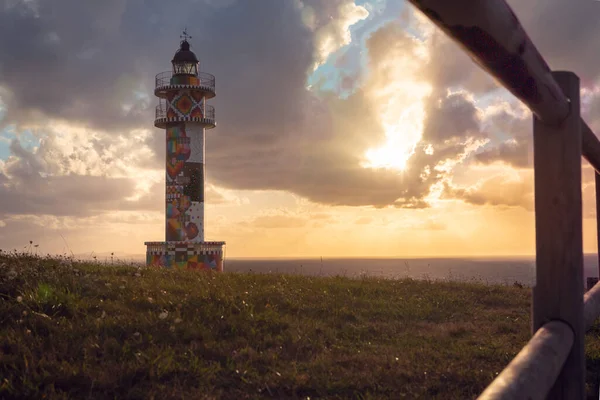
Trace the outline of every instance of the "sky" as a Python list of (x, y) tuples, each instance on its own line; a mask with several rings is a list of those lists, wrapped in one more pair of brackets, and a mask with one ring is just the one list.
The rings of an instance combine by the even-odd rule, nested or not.
[[(217, 97), (209, 102), (215, 106), (218, 126), (206, 138), (206, 240), (227, 241), (226, 257), (422, 257), (531, 255), (535, 250), (532, 154), (532, 116), (527, 109), (479, 68), (460, 49), (404, 0), (180, 0), (173, 2), (154, 0), (0, 0), (0, 250), (24, 249), (33, 241), (40, 253), (144, 255), (144, 241), (164, 241), (165, 132), (154, 127), (154, 75), (167, 70), (185, 26), (202, 71), (216, 75)], [(582, 114), (592, 129), (600, 132), (600, 1), (512, 0), (508, 2), (552, 70), (573, 70), (581, 78)], [(593, 170), (583, 163), (584, 252), (596, 252), (596, 226)]]

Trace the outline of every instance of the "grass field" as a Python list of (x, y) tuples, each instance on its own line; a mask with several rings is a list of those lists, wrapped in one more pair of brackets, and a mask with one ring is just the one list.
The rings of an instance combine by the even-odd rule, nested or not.
[[(218, 274), (102, 265), (22, 255), (0, 255), (0, 398), (185, 399), (321, 398), (466, 399), (477, 397), (529, 339), (530, 289), (469, 283), (432, 282), (411, 280), (386, 280), (375, 278), (313, 277), (290, 275)], [(600, 329), (594, 327), (587, 337), (588, 385), (592, 394), (600, 375)]]

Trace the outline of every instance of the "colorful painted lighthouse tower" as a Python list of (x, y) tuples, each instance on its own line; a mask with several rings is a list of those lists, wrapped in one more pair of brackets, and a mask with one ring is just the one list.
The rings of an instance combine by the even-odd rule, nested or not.
[(181, 268), (223, 270), (223, 248), (226, 242), (205, 241), (204, 232), (205, 131), (216, 126), (214, 107), (207, 105), (207, 100), (215, 97), (215, 76), (199, 71), (199, 62), (195, 54), (190, 50), (189, 35), (184, 31), (180, 45), (172, 60), (172, 70), (158, 74), (155, 83), (155, 95), (160, 99), (156, 110), (154, 126), (166, 130), (166, 163), (165, 242), (146, 242), (147, 250), (147, 264), (151, 266), (177, 267)]

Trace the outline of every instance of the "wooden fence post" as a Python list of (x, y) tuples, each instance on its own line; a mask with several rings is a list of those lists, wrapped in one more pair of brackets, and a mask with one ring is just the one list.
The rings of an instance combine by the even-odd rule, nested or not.
[(552, 320), (562, 320), (574, 330), (574, 344), (561, 372), (549, 394), (548, 399), (565, 399), (582, 400), (585, 395), (585, 370), (583, 304), (582, 198), (581, 189), (581, 131), (579, 79), (573, 72), (559, 71), (551, 73), (570, 102), (570, 113), (560, 125), (546, 125), (534, 116), (534, 155), (536, 246), (536, 285), (533, 290), (532, 329), (533, 334), (544, 324)]
[(595, 170), (595, 185), (596, 207), (597, 233), (598, 255), (598, 263), (599, 261), (598, 271), (599, 283), (600, 281), (600, 174)]

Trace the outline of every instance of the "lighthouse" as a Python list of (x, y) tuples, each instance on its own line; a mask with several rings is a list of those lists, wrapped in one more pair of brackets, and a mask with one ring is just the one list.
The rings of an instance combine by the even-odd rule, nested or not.
[(147, 249), (147, 265), (161, 267), (174, 267), (190, 269), (206, 269), (223, 271), (223, 248), (226, 242), (212, 241), (205, 241), (204, 207), (205, 157), (205, 132), (216, 127), (214, 107), (207, 104), (207, 100), (215, 97), (215, 76), (204, 72), (199, 72), (199, 62), (188, 41), (191, 37), (184, 30), (179, 47), (172, 60), (172, 70), (160, 73), (156, 76), (154, 93), (159, 99), (154, 122), (155, 127), (165, 130), (166, 144), (165, 171), (165, 242), (145, 242)]

